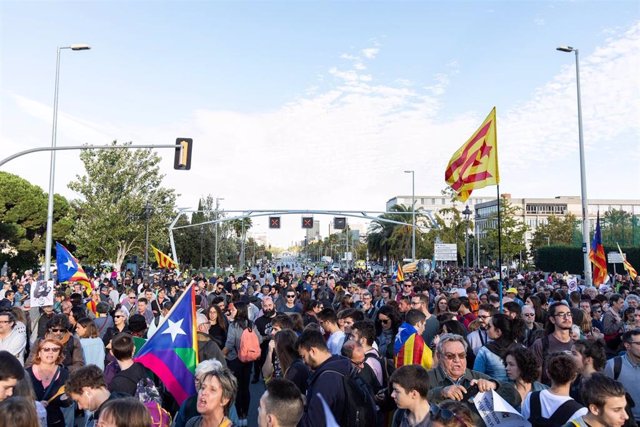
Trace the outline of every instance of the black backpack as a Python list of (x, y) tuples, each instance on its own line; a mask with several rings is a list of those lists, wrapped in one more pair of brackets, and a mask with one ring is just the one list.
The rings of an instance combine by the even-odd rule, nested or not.
[(342, 385), (345, 397), (344, 406), (342, 414), (334, 414), (338, 423), (342, 427), (371, 427), (376, 425), (376, 406), (373, 397), (372, 392), (366, 383), (358, 376), (356, 371), (353, 368), (347, 376), (333, 370), (327, 370), (322, 372), (332, 372), (342, 377)]
[(554, 412), (550, 418), (546, 418), (542, 417), (540, 397), (540, 391), (531, 392), (530, 401), (530, 415), (528, 421), (532, 423), (532, 427), (552, 427), (564, 425), (574, 413), (584, 407), (580, 403), (572, 399), (566, 401)]

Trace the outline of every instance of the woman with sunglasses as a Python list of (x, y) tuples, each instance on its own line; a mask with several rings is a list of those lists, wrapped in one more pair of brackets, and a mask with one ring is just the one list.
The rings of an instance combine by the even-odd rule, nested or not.
[(114, 326), (108, 328), (104, 336), (103, 342), (106, 347), (110, 343), (112, 338), (117, 335), (123, 333), (128, 333), (130, 332), (127, 321), (128, 319), (127, 315), (124, 309), (120, 308), (115, 311), (114, 316)]
[(458, 401), (446, 400), (437, 405), (432, 405), (430, 409), (429, 419), (431, 422), (430, 427), (473, 427), (478, 425), (473, 414), (467, 405)]
[(396, 309), (389, 305), (381, 307), (377, 315), (376, 329), (378, 333), (377, 342), (380, 355), (389, 359), (393, 359), (393, 343), (399, 327), (402, 322), (400, 315)]
[(62, 363), (64, 359), (63, 351), (63, 344), (58, 340), (50, 338), (44, 338), (38, 342), (34, 349), (33, 365), (27, 368), (27, 373), (31, 379), (37, 400), (41, 402), (46, 407), (47, 415), (47, 426), (65, 426), (65, 420), (61, 408), (68, 406), (73, 402), (64, 395), (64, 385), (68, 379), (69, 373), (67, 369)]

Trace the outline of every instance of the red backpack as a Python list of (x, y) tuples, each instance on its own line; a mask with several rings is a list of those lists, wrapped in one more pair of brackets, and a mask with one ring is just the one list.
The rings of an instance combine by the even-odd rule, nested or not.
[(259, 339), (256, 333), (254, 332), (251, 323), (243, 331), (240, 338), (240, 345), (238, 351), (238, 358), (241, 362), (245, 363), (252, 362), (259, 359), (261, 355), (261, 351)]

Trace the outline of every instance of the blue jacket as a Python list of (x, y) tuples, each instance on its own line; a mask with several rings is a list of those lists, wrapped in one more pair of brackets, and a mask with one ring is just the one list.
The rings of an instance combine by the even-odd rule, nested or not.
[[(322, 403), (317, 394), (321, 394), (331, 410), (335, 418), (339, 419), (343, 412), (346, 399), (342, 385), (342, 376), (349, 375), (351, 368), (351, 361), (343, 356), (333, 355), (319, 366), (309, 378), (306, 396), (307, 404), (303, 416), (298, 425), (300, 427), (325, 427), (325, 416)], [(329, 370), (335, 371), (339, 373), (327, 372)]]
[(489, 350), (486, 346), (480, 348), (476, 357), (473, 369), (475, 371), (481, 372), (501, 382), (509, 381), (506, 371), (506, 368), (503, 359), (498, 355)]

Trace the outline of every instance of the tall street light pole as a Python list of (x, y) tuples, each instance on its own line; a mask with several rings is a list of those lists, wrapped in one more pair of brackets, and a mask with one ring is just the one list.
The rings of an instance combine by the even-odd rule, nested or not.
[(465, 210), (461, 213), (464, 215), (465, 219), (465, 266), (468, 271), (469, 268), (469, 239), (468, 232), (469, 218), (472, 213), (472, 211), (470, 210), (468, 205), (466, 205)]
[[(215, 238), (214, 247), (214, 271), (217, 276), (218, 260), (218, 227), (219, 225), (216, 221), (215, 228), (215, 235), (214, 240)], [(219, 208), (219, 202), (225, 199), (223, 198), (216, 197), (216, 201), (215, 218), (217, 222), (219, 216), (218, 212)]]
[[(46, 235), (45, 258), (45, 280), (48, 281), (51, 276), (50, 270), (51, 264), (52, 235), (53, 219), (54, 197), (54, 183), (55, 171), (56, 151), (52, 150), (50, 158), (50, 170), (48, 200), (47, 221)], [(89, 50), (90, 46), (83, 44), (73, 44), (75, 45), (57, 47), (56, 64), (55, 87), (54, 92), (53, 117), (52, 134), (52, 148), (55, 148), (57, 143), (57, 127), (58, 105), (59, 84), (60, 62), (60, 54), (62, 49), (68, 49), (76, 51), (81, 50)]]
[(416, 231), (415, 210), (415, 170), (405, 170), (404, 173), (410, 173), (412, 176), (412, 261), (415, 261), (416, 257), (416, 244), (415, 235)]
[(582, 230), (583, 240), (582, 245), (584, 269), (584, 278), (586, 286), (592, 286), (592, 276), (591, 267), (588, 255), (588, 251), (589, 245), (588, 241), (589, 237), (589, 228), (588, 205), (586, 181), (585, 156), (584, 152), (583, 129), (582, 121), (581, 100), (579, 65), (579, 50), (570, 46), (561, 46), (556, 49), (559, 51), (568, 53), (575, 52), (576, 75), (577, 97), (578, 120), (580, 164), (581, 184), (582, 214)]
[(148, 283), (149, 277), (148, 251), (149, 245), (149, 222), (150, 216), (152, 212), (152, 207), (149, 201), (147, 200), (145, 207), (146, 230), (145, 231), (145, 255), (144, 268), (144, 272), (145, 282), (146, 280)]

